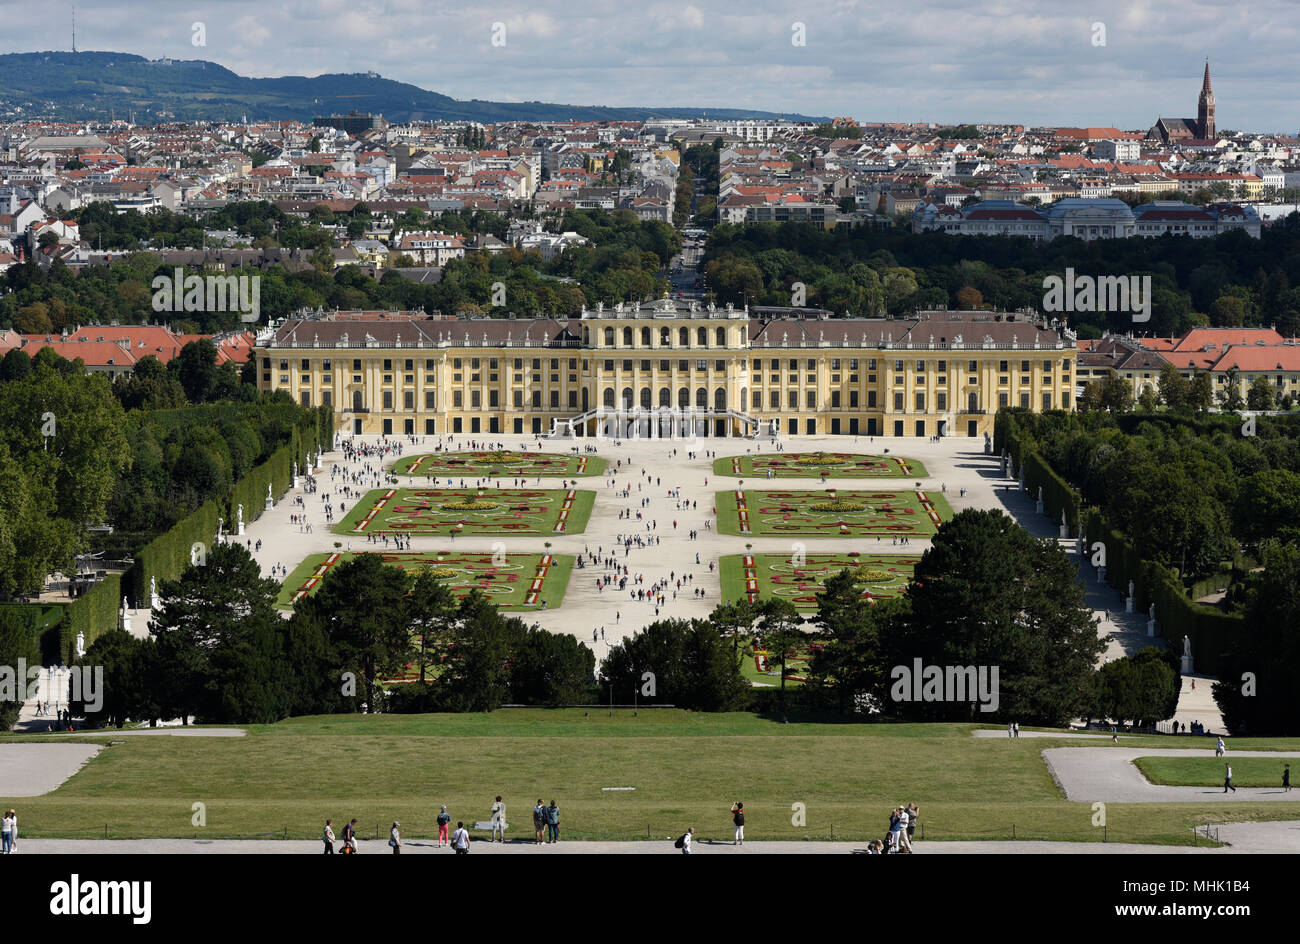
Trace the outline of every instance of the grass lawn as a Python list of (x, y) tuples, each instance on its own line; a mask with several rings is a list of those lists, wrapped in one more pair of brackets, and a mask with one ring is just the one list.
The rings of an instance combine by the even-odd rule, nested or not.
[(923, 464), (917, 460), (898, 456), (832, 452), (794, 453), (775, 453), (725, 457), (715, 460), (713, 470), (715, 475), (750, 477), (758, 479), (795, 477), (860, 478), (911, 478), (924, 477), (928, 474)]
[[(553, 609), (561, 605), (574, 563), (572, 555), (530, 554), (497, 554), (491, 551), (463, 551), (444, 550), (425, 552), (377, 552), (388, 565), (409, 570), (425, 566), (448, 571), (446, 582), (458, 599), (467, 596), (472, 589), (479, 589), (504, 611), (532, 611), (544, 608)], [(277, 605), (289, 609), (297, 599), (315, 592), (331, 568), (356, 555), (346, 552), (309, 554), (290, 574), (282, 585)]]
[[(333, 529), (337, 534), (356, 535), (375, 533), (426, 535), (481, 535), (544, 536), (561, 533), (576, 534), (584, 531), (594, 502), (595, 492), (575, 489), (513, 489), (392, 488), (370, 490)], [(454, 507), (462, 503), (479, 503), (486, 507)]]
[[(1140, 757), (1133, 762), (1152, 783), (1177, 786), (1223, 786), (1226, 762), (1232, 765), (1234, 787), (1277, 787), (1280, 791), (1284, 764), (1291, 764), (1293, 787), (1297, 786), (1297, 776), (1300, 771), (1300, 758), (1262, 758), (1233, 756), (1230, 751), (1226, 757), (1213, 757), (1213, 739), (1209, 739), (1207, 757), (1178, 757), (1162, 756)], [(1300, 790), (1292, 794), (1300, 800)], [(1182, 747), (1182, 744), (1170, 744), (1169, 747)]]
[[(499, 710), (487, 715), (323, 716), (247, 728), (248, 738), (121, 737), (51, 795), (0, 800), (20, 810), (25, 837), (111, 837), (317, 837), (324, 819), (359, 818), (364, 839), (398, 819), (411, 839), (435, 835), (434, 816), (444, 802), (455, 819), (486, 820), (493, 796), (504, 795), (513, 838), (528, 834), (527, 811), (538, 797), (559, 801), (564, 838), (674, 838), (693, 824), (701, 841), (731, 839), (729, 804), (745, 802), (751, 839), (829, 838), (866, 840), (884, 836), (889, 809), (900, 802), (916, 801), (925, 839), (1033, 838), (1102, 841), (1089, 804), (1064, 801), (1040, 757), (1041, 749), (1072, 743), (1061, 739), (973, 739), (970, 725), (813, 723), (795, 716), (790, 725), (752, 714), (703, 714), (642, 708), (638, 716), (593, 708)], [(1193, 844), (1192, 826), (1209, 822), (1295, 818), (1295, 803), (1173, 804), (1107, 804), (1108, 840)], [(194, 802), (206, 804), (207, 827), (191, 826)], [(807, 825), (791, 826), (793, 803), (806, 803)], [(1129, 744), (1167, 745), (1169, 739), (1135, 738)], [(55, 735), (5, 737), (28, 744)], [(75, 740), (112, 740), (111, 732), (96, 738), (80, 733)], [(606, 792), (606, 786), (634, 786), (636, 791)]]
[[(741, 668), (742, 676), (753, 685), (761, 687), (779, 688), (781, 681), (781, 671), (778, 664), (768, 660), (769, 651), (751, 643), (745, 647)], [(789, 654), (784, 671), (787, 690), (802, 686), (806, 680), (804, 676), (811, 653), (808, 648), (802, 647)]]
[(936, 532), (940, 524), (953, 518), (950, 507), (940, 493), (921, 491), (850, 491), (831, 489), (797, 491), (758, 489), (733, 490), (715, 493), (719, 534), (767, 537), (807, 536), (814, 537), (928, 537)]
[(817, 595), (826, 579), (847, 568), (852, 571), (863, 570), (870, 579), (863, 582), (862, 596), (867, 599), (900, 595), (908, 584), (920, 556), (908, 556), (847, 552), (843, 553), (804, 553), (799, 561), (792, 554), (752, 554), (723, 556), (719, 560), (722, 600), (727, 601), (746, 599), (752, 602), (777, 597), (787, 599), (801, 610), (812, 611), (817, 608)]
[(603, 473), (607, 464), (605, 459), (590, 455), (569, 455), (554, 453), (503, 451), (423, 454), (399, 458), (390, 471), (395, 474), (433, 476), (479, 477), (484, 476), (513, 478), (542, 476), (561, 477), (593, 476)]

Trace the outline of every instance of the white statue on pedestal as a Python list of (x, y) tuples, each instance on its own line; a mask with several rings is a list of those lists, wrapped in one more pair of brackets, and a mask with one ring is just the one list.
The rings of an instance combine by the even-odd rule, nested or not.
[(266, 502), (266, 509), (270, 510), (273, 506), (272, 487), (268, 482)]
[(79, 631), (77, 635), (75, 644), (76, 648), (76, 654), (78, 658), (84, 657), (86, 651), (85, 646), (85, 639), (84, 632)]
[(129, 609), (129, 600), (123, 597), (120, 613), (123, 630), (129, 633), (132, 631), (131, 620)]
[(243, 508), (242, 504), (237, 504), (237, 536), (244, 536), (245, 532), (245, 526), (243, 514)]
[(151, 575), (150, 582), (150, 606), (151, 610), (157, 610), (160, 605), (160, 600), (157, 593), (156, 582), (156, 578)]

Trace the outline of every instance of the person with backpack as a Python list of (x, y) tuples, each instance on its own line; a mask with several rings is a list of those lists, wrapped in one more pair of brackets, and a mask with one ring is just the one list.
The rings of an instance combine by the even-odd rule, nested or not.
[(468, 832), (465, 828), (463, 822), (458, 821), (456, 831), (453, 835), (453, 842), (455, 854), (460, 855), (469, 854), (470, 837)]
[(691, 827), (680, 837), (674, 842), (674, 847), (680, 849), (684, 855), (688, 855), (692, 854), (693, 827)]
[(737, 801), (731, 808), (734, 828), (734, 845), (742, 845), (744, 837), (745, 815), (742, 802)]
[(356, 854), (357, 850), (355, 825), (357, 821), (354, 817), (349, 823), (345, 824), (342, 835), (343, 837), (343, 848), (342, 852), (345, 854)]
[(438, 828), (438, 840), (437, 845), (440, 847), (445, 844), (450, 845), (450, 840), (448, 835), (451, 818), (445, 805), (442, 805), (436, 820)]
[(557, 843), (559, 834), (559, 809), (554, 798), (546, 809), (547, 841), (551, 843)]
[(535, 845), (543, 844), (544, 840), (544, 834), (546, 823), (546, 808), (543, 803), (542, 799), (539, 798), (533, 810), (533, 818), (535, 834)]
[(332, 820), (327, 819), (323, 831), (324, 854), (334, 854), (334, 849), (335, 835), (332, 829)]
[(399, 831), (400, 822), (394, 821), (390, 830), (390, 836), (388, 843), (392, 850), (393, 854), (401, 854), (401, 841)]

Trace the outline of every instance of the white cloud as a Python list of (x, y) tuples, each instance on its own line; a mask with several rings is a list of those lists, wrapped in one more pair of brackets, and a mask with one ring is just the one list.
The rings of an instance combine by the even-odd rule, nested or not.
[[(1222, 126), (1293, 129), (1294, 48), (1300, 34), (1292, 0), (1255, 0), (1246, 17), (1236, 0), (1094, 0), (1085, 8), (1052, 0), (920, 0), (905, 5), (845, 0), (701, 0), (591, 5), (564, 0), (488, 0), (487, 5), (433, 4), (423, 0), (187, 0), (78, 0), (79, 48), (209, 59), (245, 75), (268, 76), (374, 69), (389, 77), (460, 97), (655, 106), (750, 107), (788, 113), (851, 115), (863, 120), (1016, 121), (1032, 124), (1111, 124), (1144, 129), (1158, 116), (1193, 114), (1204, 55), (1210, 55)], [(67, 49), (70, 38), (64, 0), (50, 4), (3, 3), (1, 51)], [(490, 46), (491, 23), (507, 23), (508, 47)], [(190, 46), (190, 23), (206, 23), (208, 47)], [(806, 24), (807, 47), (792, 47), (790, 28), (795, 20)], [(1107, 24), (1107, 47), (1090, 45), (1093, 21)]]

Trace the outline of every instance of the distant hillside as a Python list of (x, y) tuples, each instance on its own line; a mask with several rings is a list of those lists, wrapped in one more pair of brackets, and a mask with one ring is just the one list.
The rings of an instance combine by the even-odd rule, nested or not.
[(136, 122), (149, 123), (164, 120), (238, 120), (245, 115), (251, 120), (310, 120), (314, 117), (353, 110), (381, 114), (392, 123), (414, 120), (467, 120), (485, 122), (517, 120), (634, 120), (654, 117), (777, 118), (823, 121), (827, 119), (736, 109), (714, 108), (623, 108), (524, 102), (462, 101), (412, 85), (369, 74), (328, 74), (315, 77), (291, 76), (262, 79), (243, 77), (213, 62), (198, 60), (149, 60), (136, 55), (106, 52), (0, 54), (0, 114), (49, 114), (74, 121), (134, 115)]

